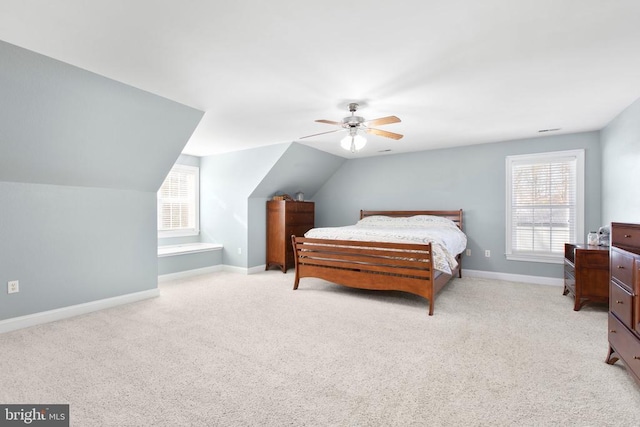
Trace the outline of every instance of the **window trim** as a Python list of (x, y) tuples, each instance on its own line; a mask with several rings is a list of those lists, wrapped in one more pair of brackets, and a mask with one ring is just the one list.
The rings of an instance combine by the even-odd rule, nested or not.
[[(195, 219), (194, 228), (188, 228), (176, 230), (157, 230), (158, 238), (184, 237), (191, 236), (196, 236), (200, 234), (199, 209), (199, 201), (200, 197), (199, 188), (199, 174), (200, 168), (196, 166), (185, 165), (181, 164), (175, 164), (167, 175), (167, 178), (173, 171), (180, 171), (194, 175), (194, 209)], [(160, 198), (157, 194), (157, 228), (160, 224)], [(162, 186), (162, 184), (158, 191), (158, 195)]]
[(562, 264), (564, 261), (564, 253), (555, 254), (549, 253), (514, 253), (512, 246), (512, 234), (513, 230), (512, 217), (512, 170), (514, 163), (528, 160), (532, 163), (537, 162), (542, 162), (563, 157), (575, 157), (576, 165), (576, 202), (575, 206), (576, 210), (575, 219), (575, 242), (566, 242), (569, 243), (584, 243), (585, 191), (585, 149), (576, 149), (574, 150), (569, 150), (539, 153), (507, 156), (505, 163), (506, 176), (505, 219), (505, 255), (507, 260)]

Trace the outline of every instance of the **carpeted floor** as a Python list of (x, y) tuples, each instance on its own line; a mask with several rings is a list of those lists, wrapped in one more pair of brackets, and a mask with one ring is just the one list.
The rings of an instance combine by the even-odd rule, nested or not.
[(329, 426), (520, 425), (637, 426), (640, 422), (640, 390), (620, 362), (612, 366), (604, 363), (608, 348), (606, 307), (588, 307), (574, 313), (570, 297), (562, 296), (562, 288), (469, 278), (457, 279), (446, 286), (436, 301), (434, 317), (427, 316), (428, 301), (409, 294), (352, 290), (314, 279), (302, 279), (299, 290), (291, 290), (294, 275), (271, 271), (248, 276), (231, 273), (220, 273), (161, 284), (159, 298), (0, 335), (0, 403), (69, 403), (72, 426)]

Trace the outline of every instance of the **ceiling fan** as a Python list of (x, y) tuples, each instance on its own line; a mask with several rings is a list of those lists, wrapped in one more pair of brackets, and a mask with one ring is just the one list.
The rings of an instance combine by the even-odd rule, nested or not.
[(334, 130), (301, 137), (300, 139), (308, 138), (335, 132), (347, 131), (348, 135), (341, 140), (341, 145), (344, 149), (349, 150), (353, 153), (363, 148), (366, 143), (366, 138), (359, 133), (360, 131), (397, 140), (401, 139), (403, 135), (371, 127), (400, 122), (401, 120), (395, 116), (389, 116), (371, 120), (366, 120), (360, 116), (355, 116), (358, 107), (358, 103), (350, 103), (348, 106), (351, 116), (344, 117), (341, 122), (326, 120), (316, 120), (316, 122), (339, 126), (341, 128)]

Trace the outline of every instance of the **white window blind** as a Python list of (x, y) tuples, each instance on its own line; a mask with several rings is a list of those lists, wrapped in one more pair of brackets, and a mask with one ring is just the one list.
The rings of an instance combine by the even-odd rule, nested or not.
[(158, 231), (160, 237), (182, 236), (198, 234), (199, 230), (199, 168), (185, 165), (175, 165), (167, 176), (158, 193)]
[(582, 242), (584, 231), (583, 221), (584, 215), (584, 150), (567, 151), (507, 157), (506, 170), (507, 174), (506, 245), (506, 259), (526, 261), (553, 262), (562, 262), (565, 242)]

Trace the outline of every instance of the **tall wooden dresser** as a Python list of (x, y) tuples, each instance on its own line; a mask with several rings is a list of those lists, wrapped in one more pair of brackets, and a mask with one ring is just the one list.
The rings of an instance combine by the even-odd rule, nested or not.
[(610, 294), (608, 324), (609, 353), (607, 359), (607, 363), (612, 364), (620, 359), (624, 362), (634, 379), (640, 384), (640, 224), (611, 223), (610, 277)]
[(278, 266), (285, 274), (288, 268), (294, 267), (294, 262), (293, 248), (291, 242), (291, 235), (302, 236), (310, 229), (314, 227), (315, 218), (314, 213), (315, 206), (313, 202), (287, 201), (267, 201), (267, 225), (266, 248), (266, 270), (273, 266)]

